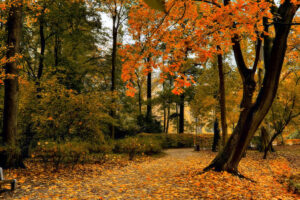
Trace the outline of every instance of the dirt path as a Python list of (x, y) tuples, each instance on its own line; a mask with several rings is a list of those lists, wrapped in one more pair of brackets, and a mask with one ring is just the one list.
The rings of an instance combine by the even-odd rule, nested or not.
[[(288, 193), (285, 186), (276, 181), (282, 175), (272, 176), (278, 172), (273, 171), (273, 165), (277, 167), (283, 173), (287, 173), (283, 168), (288, 163), (282, 156), (279, 160), (276, 158), (265, 161), (255, 158), (256, 154), (252, 154), (242, 161), (240, 169), (242, 173), (256, 180), (258, 183), (252, 183), (246, 180), (242, 180), (227, 173), (219, 173), (211, 172), (200, 175), (195, 174), (204, 168), (211, 160), (216, 155), (208, 151), (193, 152), (193, 149), (173, 149), (165, 151), (166, 156), (159, 158), (153, 159), (140, 163), (132, 162), (126, 166), (121, 168), (105, 169), (100, 169), (98, 165), (85, 166), (81, 169), (71, 170), (56, 174), (38, 173), (35, 175), (24, 175), (24, 181), (21, 177), (17, 190), (11, 195), (2, 196), (2, 198), (9, 199), (92, 199), (130, 199), (134, 200), (141, 199), (170, 199), (174, 200), (205, 199), (298, 199), (295, 195)], [(282, 166), (277, 163), (283, 163)]]

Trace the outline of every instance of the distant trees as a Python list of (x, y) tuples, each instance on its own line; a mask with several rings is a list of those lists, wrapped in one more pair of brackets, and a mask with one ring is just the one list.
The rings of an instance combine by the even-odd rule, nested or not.
[(265, 120), (269, 123), (274, 133), (271, 135), (269, 140), (264, 151), (264, 158), (266, 158), (268, 151), (270, 151), (272, 147), (272, 144), (277, 137), (281, 135), (286, 128), (292, 123), (292, 125), (290, 130), (296, 130), (292, 128), (293, 126), (296, 127), (299, 125), (299, 115), (300, 117), (299, 106), (300, 80), (299, 71), (295, 71), (294, 69), (290, 69), (290, 71), (286, 71), (283, 75), (281, 79), (279, 88), (277, 96), (270, 110), (268, 115)]
[[(114, 93), (116, 89), (116, 74), (118, 46), (118, 40), (120, 32), (120, 27), (124, 24), (126, 19), (127, 19), (127, 14), (130, 3), (130, 1), (126, 0), (101, 0), (100, 3), (104, 5), (104, 11), (108, 13), (112, 20), (112, 41), (111, 62), (111, 82), (112, 102), (112, 107), (110, 113), (111, 117), (114, 118), (115, 116), (115, 112), (116, 112), (113, 105), (115, 101), (113, 100), (115, 95)], [(113, 124), (110, 128), (111, 132), (111, 136), (114, 140), (115, 136), (115, 128)]]

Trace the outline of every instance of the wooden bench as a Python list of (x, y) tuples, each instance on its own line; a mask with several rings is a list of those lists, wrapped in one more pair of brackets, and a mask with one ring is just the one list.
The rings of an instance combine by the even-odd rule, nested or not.
[(11, 191), (15, 190), (16, 186), (16, 179), (6, 180), (4, 180), (4, 177), (2, 168), (0, 166), (0, 189), (2, 185), (10, 184), (11, 186)]

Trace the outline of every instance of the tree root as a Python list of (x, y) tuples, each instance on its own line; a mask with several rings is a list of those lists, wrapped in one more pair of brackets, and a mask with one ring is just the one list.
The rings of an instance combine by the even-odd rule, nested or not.
[(235, 172), (228, 172), (234, 175), (239, 177), (241, 179), (245, 179), (253, 183), (257, 183), (257, 182), (250, 178), (246, 177), (237, 171)]
[(195, 175), (201, 175), (209, 171), (211, 171), (220, 172), (225, 171), (231, 174), (240, 178), (240, 179), (244, 179), (249, 181), (253, 183), (257, 183), (256, 181), (243, 175), (237, 171), (232, 171), (220, 170), (216, 169), (213, 165), (209, 165), (209, 166), (205, 168), (200, 172), (199, 172)]

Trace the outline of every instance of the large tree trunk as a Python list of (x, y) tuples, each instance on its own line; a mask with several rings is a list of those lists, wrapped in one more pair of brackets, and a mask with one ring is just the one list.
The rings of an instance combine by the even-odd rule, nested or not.
[[(226, 112), (226, 107), (225, 88), (225, 83), (224, 74), (223, 63), (223, 59), (221, 54), (218, 54), (218, 63), (219, 81), (219, 101), (221, 113), (221, 119), (222, 137), (222, 146), (224, 147), (226, 143), (227, 139), (227, 135), (228, 135), (227, 131)], [(219, 46), (218, 49), (220, 50)]]
[(233, 38), (233, 48), (236, 61), (243, 80), (243, 85), (244, 93), (242, 103), (242, 111), (241, 111), (238, 123), (228, 141), (223, 149), (205, 170), (212, 169), (212, 168), (217, 171), (226, 171), (237, 174), (238, 172), (238, 165), (242, 157), (242, 156), (249, 144), (251, 139), (256, 131), (269, 110), (271, 106), (277, 91), (281, 71), (287, 46), (287, 40), (291, 25), (290, 25), (298, 7), (290, 3), (290, 1), (286, 0), (280, 7), (277, 12), (279, 16), (276, 21), (275, 25), (275, 37), (272, 46), (266, 45), (271, 40), (267, 37), (265, 37), (264, 44), (264, 55), (265, 69), (266, 69), (262, 87), (255, 102), (252, 105), (252, 98), (255, 87), (254, 75), (255, 71), (247, 68), (243, 58), (241, 48), (237, 37)]
[(8, 62), (5, 67), (5, 73), (8, 77), (5, 78), (4, 82), (5, 90), (4, 101), (3, 124), (3, 141), (6, 147), (8, 148), (6, 152), (2, 152), (0, 156), (1, 163), (2, 167), (23, 167), (20, 152), (17, 150), (18, 146), (16, 139), (17, 135), (17, 124), (18, 102), (18, 64), (18, 60), (16, 57), (19, 52), (20, 46), (21, 35), (22, 27), (22, 1), (20, 0), (15, 3), (11, 5), (9, 12), (7, 23), (7, 34), (8, 38), (7, 43), (8, 49), (6, 55), (8, 59), (12, 59), (13, 61)]
[(179, 108), (180, 106), (179, 117), (179, 132), (180, 134), (184, 133), (184, 107), (185, 95), (183, 94), (181, 94), (180, 99), (180, 103)]

